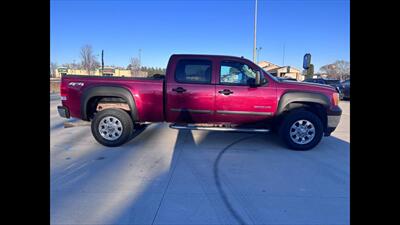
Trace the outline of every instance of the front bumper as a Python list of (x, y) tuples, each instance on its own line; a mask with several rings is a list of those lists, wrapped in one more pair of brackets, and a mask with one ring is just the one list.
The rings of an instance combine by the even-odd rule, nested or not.
[(70, 113), (68, 108), (64, 106), (57, 106), (57, 109), (60, 116), (66, 118), (70, 118)]
[(327, 125), (325, 133), (325, 136), (330, 136), (331, 133), (335, 130), (338, 125), (339, 124), (342, 112), (342, 111), (339, 106), (334, 106), (334, 107), (328, 110), (327, 113)]

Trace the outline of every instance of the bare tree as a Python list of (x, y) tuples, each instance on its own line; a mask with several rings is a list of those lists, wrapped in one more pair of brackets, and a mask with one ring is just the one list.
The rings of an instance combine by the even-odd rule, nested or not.
[(93, 53), (92, 47), (90, 45), (86, 45), (81, 48), (81, 62), (83, 69), (85, 69), (87, 71), (88, 75), (91, 75), (91, 71), (96, 69), (100, 64)]
[(341, 80), (344, 80), (350, 78), (350, 62), (348, 62), (343, 60), (339, 60), (335, 62), (337, 74), (338, 74)]
[(55, 77), (56, 75), (56, 71), (58, 66), (57, 63), (51, 62), (50, 63), (50, 77)]
[(326, 73), (329, 78), (332, 78), (344, 80), (350, 78), (350, 63), (346, 61), (342, 60), (338, 60), (334, 62), (334, 63), (322, 66), (320, 69), (321, 72)]
[(321, 73), (323, 73), (327, 74), (328, 77), (333, 78), (337, 78), (337, 76), (334, 64), (327, 64), (329, 65), (325, 65), (320, 68)]
[(130, 61), (131, 61), (129, 66), (128, 67), (131, 71), (131, 75), (134, 77), (136, 77), (140, 75), (140, 62), (138, 58), (132, 57)]

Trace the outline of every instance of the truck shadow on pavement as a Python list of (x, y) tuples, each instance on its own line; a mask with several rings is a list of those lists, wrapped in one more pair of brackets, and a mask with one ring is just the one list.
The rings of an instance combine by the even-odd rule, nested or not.
[[(288, 150), (274, 134), (255, 134), (247, 133), (170, 130), (163, 124), (153, 124), (122, 147), (94, 152), (89, 157), (93, 160), (69, 168), (67, 172), (57, 173), (57, 177), (52, 177), (51, 194), (51, 223), (98, 224), (239, 224), (276, 223), (348, 223), (347, 206), (344, 202), (348, 196), (347, 184), (349, 183), (349, 143), (333, 137), (324, 138), (320, 144), (311, 151), (299, 152)], [(319, 204), (314, 202), (310, 203), (302, 201), (302, 209), (293, 208), (287, 201), (284, 203), (263, 201), (272, 197), (281, 196), (286, 194), (302, 196), (315, 195), (319, 197), (346, 198), (342, 201), (338, 201), (332, 207), (342, 207), (342, 210), (331, 210), (331, 205), (322, 204), (326, 209), (307, 207), (307, 204)], [(290, 213), (277, 210), (284, 208)]]

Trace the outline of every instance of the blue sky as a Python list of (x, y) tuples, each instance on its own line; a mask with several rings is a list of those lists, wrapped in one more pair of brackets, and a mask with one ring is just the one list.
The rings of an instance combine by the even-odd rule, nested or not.
[[(54, 1), (50, 1), (50, 49), (51, 61), (60, 64), (68, 62), (80, 62), (79, 53), (81, 47), (86, 44), (92, 45), (96, 54), (100, 54), (103, 48), (105, 52), (105, 65), (128, 66), (130, 57), (138, 57), (138, 49), (142, 49), (142, 65), (147, 66), (166, 67), (170, 55), (176, 53), (207, 54), (222, 54), (240, 56), (252, 59), (253, 40), (254, 0), (190, 0), (186, 1), (180, 0), (169, 1), (153, 0), (144, 1), (134, 0), (117, 1), (106, 0), (98, 1), (94, 0), (78, 1)], [(301, 69), (303, 55), (308, 52), (312, 54), (312, 62), (315, 66), (316, 72), (322, 66), (340, 59), (350, 61), (350, 5), (349, 0), (258, 0), (258, 7), (257, 46), (261, 46), (260, 60), (266, 60), (279, 65), (283, 65), (283, 46), (285, 45), (284, 64), (296, 67)]]

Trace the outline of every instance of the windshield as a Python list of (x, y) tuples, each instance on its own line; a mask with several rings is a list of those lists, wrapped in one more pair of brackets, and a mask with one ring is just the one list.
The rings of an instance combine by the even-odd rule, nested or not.
[(280, 80), (279, 78), (274, 76), (262, 68), (260, 67), (263, 71), (265, 73), (271, 78), (275, 81), (280, 82), (281, 82), (281, 78)]

